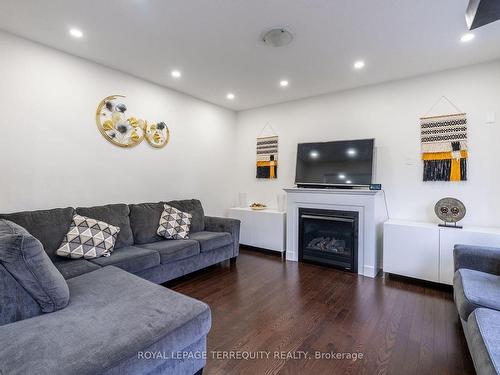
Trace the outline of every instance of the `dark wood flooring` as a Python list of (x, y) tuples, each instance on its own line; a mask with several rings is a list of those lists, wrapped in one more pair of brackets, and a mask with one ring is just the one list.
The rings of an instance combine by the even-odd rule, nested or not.
[[(224, 263), (167, 284), (170, 288), (205, 302), (211, 307), (213, 322), (208, 339), (208, 359), (204, 374), (419, 374), (475, 374), (450, 291), (401, 279), (368, 278), (330, 268), (295, 262), (282, 262), (279, 257), (243, 249), (234, 267)], [(263, 351), (270, 352), (270, 359), (215, 359), (216, 351), (232, 351), (233, 355), (237, 353)], [(313, 359), (316, 351), (325, 353), (334, 352), (352, 352), (363, 353), (363, 359), (354, 360)], [(300, 352), (306, 352), (313, 358), (304, 359)], [(291, 352), (298, 358), (287, 358), (287, 352)]]

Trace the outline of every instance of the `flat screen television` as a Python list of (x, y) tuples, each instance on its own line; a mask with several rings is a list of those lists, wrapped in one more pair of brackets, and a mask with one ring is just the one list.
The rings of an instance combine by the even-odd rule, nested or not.
[(373, 165), (374, 139), (365, 139), (361, 140), (356, 140), (325, 142), (317, 143), (304, 143), (298, 144), (295, 182), (297, 186), (302, 187), (310, 186), (325, 187), (361, 187), (370, 185), (372, 181)]

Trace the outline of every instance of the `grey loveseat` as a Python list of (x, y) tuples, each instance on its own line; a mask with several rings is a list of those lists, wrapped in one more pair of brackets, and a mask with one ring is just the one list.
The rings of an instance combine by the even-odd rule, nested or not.
[[(156, 285), (225, 260), (237, 258), (239, 249), (239, 220), (205, 216), (200, 202), (195, 200), (165, 202), (193, 215), (190, 240), (165, 240), (155, 234), (164, 203), (118, 204), (86, 208), (66, 208), (6, 214), (0, 215), (0, 352), (0, 374), (193, 374), (202, 370), (205, 364), (206, 338), (211, 326), (211, 313), (206, 304), (160, 286)], [(111, 256), (88, 260), (71, 260), (58, 257), (55, 253), (68, 229), (75, 213), (107, 222), (120, 227), (114, 251)], [(19, 265), (30, 268), (27, 277), (19, 277)], [(12, 252), (12, 244), (23, 249), (20, 256)], [(68, 304), (53, 312), (52, 306)], [(59, 294), (56, 300), (49, 295), (55, 291)]]
[(454, 250), (455, 273), (454, 278), (454, 298), (474, 365), (476, 372), (480, 375), (487, 375), (500, 374), (500, 249), (485, 247), (457, 245)]

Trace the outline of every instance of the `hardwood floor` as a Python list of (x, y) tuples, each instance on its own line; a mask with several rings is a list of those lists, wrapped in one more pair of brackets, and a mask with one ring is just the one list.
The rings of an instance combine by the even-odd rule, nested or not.
[[(450, 291), (402, 280), (377, 278), (372, 279), (329, 268), (296, 262), (282, 262), (279, 257), (242, 249), (236, 265), (215, 266), (168, 284), (170, 288), (205, 302), (211, 307), (213, 323), (208, 339), (208, 359), (204, 374), (457, 374), (475, 374)], [(316, 351), (325, 353), (336, 352), (355, 352), (363, 354), (363, 358), (357, 360), (313, 359)], [(233, 355), (261, 351), (270, 352), (268, 360), (265, 353), (261, 353), (262, 359), (217, 359), (225, 354), (217, 351), (232, 351)], [(292, 352), (297, 358), (287, 358), (287, 352)], [(307, 352), (311, 358), (304, 359), (302, 352)]]

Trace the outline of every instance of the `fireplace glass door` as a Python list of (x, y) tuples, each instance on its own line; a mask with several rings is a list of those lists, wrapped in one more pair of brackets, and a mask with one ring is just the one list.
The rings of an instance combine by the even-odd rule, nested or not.
[(316, 209), (299, 209), (299, 260), (304, 261), (309, 261), (338, 267), (353, 272), (357, 272), (357, 243), (358, 221), (358, 213), (350, 211), (318, 210)]

